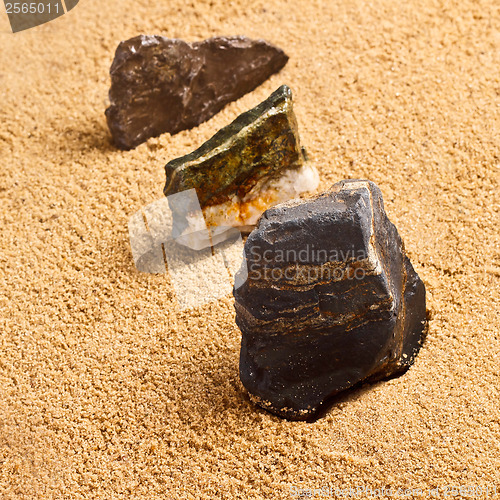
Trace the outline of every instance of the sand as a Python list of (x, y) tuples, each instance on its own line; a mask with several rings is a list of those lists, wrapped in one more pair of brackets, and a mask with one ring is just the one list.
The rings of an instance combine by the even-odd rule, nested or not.
[[(499, 324), (500, 287), (499, 188), (500, 166), (500, 6), (493, 0), (432, 1), (364, 0), (159, 2), (82, 0), (74, 10), (53, 22), (15, 35), (10, 33), (6, 14), (0, 14), (0, 215), (0, 499), (87, 499), (294, 498), (301, 496), (340, 498), (347, 488), (357, 488), (354, 498), (389, 498), (379, 488), (408, 490), (406, 498), (449, 498), (453, 487), (483, 487), (482, 498), (500, 498)], [(167, 276), (141, 274), (134, 269), (126, 225), (131, 214), (162, 196), (164, 163), (195, 148), (239, 114), (260, 102), (284, 82), (292, 87), (302, 140), (321, 175), (322, 190), (343, 178), (369, 178), (381, 187), (389, 217), (397, 225), (414, 266), (428, 287), (429, 336), (413, 367), (402, 377), (362, 388), (343, 398), (315, 423), (289, 423), (252, 406), (238, 378), (240, 332), (235, 325), (232, 295), (194, 310), (180, 311)], [(270, 40), (291, 55), (285, 70), (196, 129), (152, 140), (128, 153), (112, 147), (104, 116), (109, 80), (108, 71), (118, 41), (141, 33), (158, 34), (193, 41), (216, 35), (242, 34)], [(455, 498), (473, 498), (458, 491)]]

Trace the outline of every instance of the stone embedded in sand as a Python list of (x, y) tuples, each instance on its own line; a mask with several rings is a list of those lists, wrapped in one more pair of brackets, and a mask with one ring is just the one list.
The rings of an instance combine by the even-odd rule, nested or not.
[[(228, 227), (252, 228), (264, 210), (282, 201), (297, 197), (300, 193), (316, 189), (319, 179), (316, 169), (304, 161), (304, 152), (301, 148), (296, 118), (293, 111), (291, 91), (287, 86), (283, 85), (261, 104), (239, 116), (236, 120), (222, 129), (199, 148), (186, 156), (173, 160), (166, 165), (166, 184), (164, 190), (165, 195), (195, 188), (207, 225), (213, 233)], [(190, 227), (190, 222), (186, 219), (184, 227)]]
[(196, 126), (212, 117), (226, 105), (253, 90), (286, 64), (288, 57), (282, 50), (262, 40), (252, 40), (243, 36), (229, 37), (217, 37), (190, 44), (181, 40), (162, 37), (141, 35), (120, 43), (110, 70), (111, 82), (109, 97), (111, 105), (106, 111), (108, 125), (117, 147), (130, 150), (150, 138), (166, 132), (173, 134)]
[(425, 288), (406, 255), (402, 241), (395, 227), (386, 216), (380, 190), (370, 181), (353, 180), (337, 183), (331, 190), (305, 201), (295, 200), (279, 205), (266, 211), (244, 245), (248, 275), (243, 285), (234, 290), (237, 323), (242, 332), (240, 363), (240, 377), (253, 399), (264, 408), (282, 417), (298, 420), (314, 417), (321, 405), (329, 398), (363, 381), (374, 381), (403, 373), (413, 362), (423, 340), (426, 317)]

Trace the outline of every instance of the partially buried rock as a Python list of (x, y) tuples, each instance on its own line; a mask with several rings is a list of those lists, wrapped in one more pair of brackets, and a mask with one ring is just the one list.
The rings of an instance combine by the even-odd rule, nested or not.
[(168, 132), (172, 134), (196, 126), (212, 117), (228, 103), (253, 90), (286, 64), (288, 57), (282, 50), (262, 40), (254, 40), (244, 37), (217, 37), (191, 44), (177, 39), (170, 39), (160, 36), (149, 36), (141, 35), (120, 43), (110, 70), (111, 82), (109, 97), (111, 105), (106, 111), (107, 121), (115, 143), (119, 148), (126, 149), (134, 148), (149, 138)]
[[(232, 227), (238, 227), (243, 230), (251, 230), (263, 212), (272, 205), (297, 197), (300, 193), (316, 189), (319, 182), (318, 174), (315, 168), (304, 160), (304, 151), (301, 147), (296, 119), (293, 111), (291, 91), (287, 86), (283, 85), (261, 104), (239, 116), (235, 121), (222, 129), (199, 148), (186, 156), (173, 160), (166, 165), (166, 184), (164, 190), (165, 196), (195, 188), (207, 226), (214, 237)], [(197, 234), (185, 212), (178, 215), (185, 220), (177, 223), (178, 237), (187, 234), (186, 243), (193, 248), (211, 245), (209, 241), (195, 241)], [(172, 206), (172, 212), (176, 215), (176, 207)]]
[(359, 180), (338, 182), (331, 190), (306, 201), (296, 200), (281, 204), (266, 211), (244, 245), (248, 276), (243, 285), (234, 290), (237, 323), (242, 332), (240, 363), (240, 378), (255, 402), (277, 415), (294, 420), (313, 419), (321, 406), (333, 396), (363, 381), (375, 381), (403, 373), (411, 366), (423, 341), (426, 317), (425, 288), (406, 255), (402, 241), (395, 227), (386, 216), (380, 191), (373, 182)]

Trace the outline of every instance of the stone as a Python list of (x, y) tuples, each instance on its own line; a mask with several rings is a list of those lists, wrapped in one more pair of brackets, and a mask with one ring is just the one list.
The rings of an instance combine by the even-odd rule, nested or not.
[(280, 49), (263, 40), (253, 40), (243, 36), (211, 38), (200, 42), (190, 43), (177, 39), (170, 39), (160, 36), (149, 36), (142, 35), (120, 42), (110, 69), (111, 83), (109, 94), (110, 105), (106, 111), (107, 122), (115, 144), (122, 149), (131, 149), (151, 138), (166, 132), (173, 134), (196, 126), (212, 117), (226, 105), (256, 88), (272, 75), (282, 69), (288, 60), (288, 56)]
[(363, 382), (373, 382), (402, 374), (411, 366), (423, 342), (426, 322), (425, 288), (405, 253), (404, 246), (395, 226), (390, 222), (384, 210), (381, 192), (373, 182), (362, 180), (348, 180), (335, 184), (331, 190), (306, 200), (293, 200), (268, 209), (245, 243), (246, 280), (234, 289), (236, 321), (242, 333), (240, 360), (240, 379), (255, 402), (272, 413), (291, 420), (308, 420), (316, 418), (320, 409), (332, 401), (332, 397)]
[[(166, 196), (189, 189), (195, 188), (207, 226), (215, 237), (229, 228), (237, 227), (244, 231), (252, 229), (263, 212), (272, 205), (296, 197), (303, 192), (316, 190), (319, 180), (317, 170), (305, 160), (305, 153), (300, 144), (297, 122), (293, 109), (291, 89), (284, 85), (271, 94), (269, 98), (254, 108), (242, 114), (230, 124), (217, 132), (214, 136), (192, 153), (169, 162), (165, 167), (166, 181), (164, 192)], [(193, 235), (192, 223), (185, 217), (184, 224), (178, 224), (179, 232), (186, 231)], [(198, 245), (207, 246), (210, 242), (204, 241)]]

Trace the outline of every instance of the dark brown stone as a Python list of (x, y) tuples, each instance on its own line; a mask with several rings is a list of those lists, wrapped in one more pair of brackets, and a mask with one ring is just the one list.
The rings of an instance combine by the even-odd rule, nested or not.
[(423, 340), (426, 320), (425, 288), (405, 253), (403, 243), (395, 227), (386, 216), (380, 191), (373, 182), (355, 180), (339, 182), (329, 191), (307, 200), (293, 200), (268, 209), (246, 241), (245, 252), (247, 278), (234, 292), (237, 323), (242, 332), (240, 363), (240, 378), (253, 399), (264, 408), (282, 417), (297, 420), (313, 418), (323, 404), (333, 396), (364, 381), (374, 381), (398, 375), (406, 371), (414, 361)]
[(288, 57), (282, 50), (262, 40), (252, 40), (245, 37), (217, 37), (190, 44), (181, 40), (155, 36), (140, 35), (119, 44), (110, 70), (111, 86), (109, 94), (110, 106), (106, 111), (107, 121), (115, 143), (121, 149), (131, 149), (150, 138), (166, 132), (173, 134), (196, 126), (212, 117), (228, 103), (253, 90), (286, 64)]

